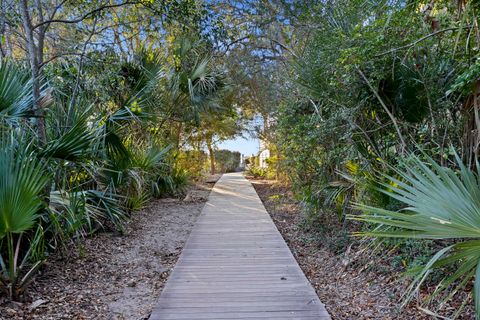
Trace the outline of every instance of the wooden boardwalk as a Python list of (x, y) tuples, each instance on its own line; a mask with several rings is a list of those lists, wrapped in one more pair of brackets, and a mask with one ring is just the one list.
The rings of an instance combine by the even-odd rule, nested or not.
[(238, 319), (259, 320), (314, 319), (325, 320), (330, 318), (265, 209), (251, 183), (238, 173), (225, 175), (216, 183), (180, 257), (162, 292), (157, 306), (149, 319), (156, 320)]

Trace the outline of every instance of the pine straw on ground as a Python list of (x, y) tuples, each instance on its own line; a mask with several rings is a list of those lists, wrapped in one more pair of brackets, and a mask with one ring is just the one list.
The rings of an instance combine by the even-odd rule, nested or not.
[(149, 316), (198, 216), (207, 200), (212, 183), (193, 186), (184, 199), (162, 199), (153, 201), (147, 208), (133, 213), (123, 235), (112, 233), (100, 233), (84, 239), (71, 250), (67, 257), (54, 256), (50, 257), (30, 287), (24, 301), (20, 303), (11, 303), (0, 297), (0, 319), (148, 319)]
[[(401, 300), (401, 296), (408, 284), (408, 280), (402, 277), (401, 270), (391, 265), (388, 260), (364, 255), (355, 261), (351, 261), (355, 248), (355, 243), (350, 240), (346, 245), (347, 250), (332, 250), (331, 236), (336, 234), (333, 230), (323, 227), (322, 233), (312, 229), (322, 227), (317, 225), (312, 227), (305, 223), (305, 218), (289, 187), (266, 180), (250, 179), (271, 217), (309, 280), (334, 320), (383, 319), (381, 320), (396, 319), (408, 320), (437, 319), (419, 310), (414, 302), (401, 311), (399, 307)], [(458, 319), (474, 319), (472, 308), (468, 306)], [(332, 241), (344, 241), (340, 236)], [(447, 306), (452, 312), (456, 309)], [(454, 305), (459, 305), (458, 300)]]

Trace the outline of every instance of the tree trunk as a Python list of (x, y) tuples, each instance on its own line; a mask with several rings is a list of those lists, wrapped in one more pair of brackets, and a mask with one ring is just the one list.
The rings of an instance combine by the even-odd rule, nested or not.
[(474, 116), (475, 122), (475, 128), (476, 126), (475, 134), (474, 151), (473, 149), (474, 156), (473, 161), (473, 165), (475, 165), (478, 160), (479, 155), (480, 139), (480, 102), (478, 97), (480, 93), (480, 81), (477, 81), (474, 88), (473, 97)]
[(38, 137), (41, 144), (45, 144), (46, 140), (44, 117), (40, 104), (40, 70), (41, 60), (43, 56), (43, 41), (44, 33), (40, 43), (42, 46), (37, 47), (35, 43), (35, 39), (29, 11), (28, 10), (28, 0), (22, 0), (20, 3), (22, 14), (22, 20), (25, 31), (27, 48), (28, 56), (31, 69), (32, 81), (33, 108), (36, 113), (37, 119), (36, 123), (38, 132)]
[(263, 123), (263, 138), (267, 143), (269, 139), (267, 136), (269, 128), (269, 117), (267, 112), (263, 112), (265, 113), (262, 113)]
[(213, 176), (214, 175), (216, 170), (215, 165), (215, 156), (213, 148), (212, 139), (211, 137), (207, 137), (206, 140), (207, 148), (209, 153), (210, 161), (210, 172)]
[(176, 138), (176, 149), (178, 150), (180, 149), (181, 141), (181, 136), (183, 128), (183, 123), (181, 122), (179, 122), (177, 127)]
[(3, 0), (0, 0), (0, 54), (3, 59), (6, 55), (6, 50), (4, 47), (4, 41), (6, 42), (7, 35), (6, 34), (6, 18), (5, 14), (6, 14), (5, 4)]

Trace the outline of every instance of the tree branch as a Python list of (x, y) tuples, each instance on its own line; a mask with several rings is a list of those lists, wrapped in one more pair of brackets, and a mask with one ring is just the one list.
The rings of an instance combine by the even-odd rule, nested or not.
[(409, 44), (396, 48), (390, 50), (379, 54), (375, 55), (375, 57), (380, 57), (400, 50), (412, 47), (425, 40), (432, 37), (445, 32), (452, 31), (460, 29), (468, 29), (472, 27), (470, 26), (467, 26), (463, 27), (453, 27), (440, 30), (437, 31), (427, 35)]
[(372, 91), (392, 121), (396, 131), (401, 143), (402, 150), (402, 154), (404, 153), (406, 146), (406, 144), (395, 117), (394, 116), (390, 111), (381, 98), (379, 94), (372, 85), (360, 68), (356, 67), (357, 71), (367, 84), (368, 86)]
[(33, 27), (33, 31), (34, 30), (44, 25), (48, 25), (52, 23), (59, 23), (72, 24), (80, 22), (93, 15), (106, 9), (116, 8), (121, 7), (127, 5), (136, 4), (140, 3), (137, 1), (125, 1), (125, 2), (117, 4), (105, 5), (97, 8), (77, 18), (71, 19), (72, 20), (60, 19), (50, 19), (39, 23), (34, 26)]
[(80, 56), (85, 57), (86, 55), (87, 54), (76, 52), (72, 52), (68, 53), (64, 53), (56, 55), (55, 55), (51, 57), (45, 61), (41, 63), (39, 67), (42, 68), (47, 64), (59, 58), (65, 57), (68, 56)]
[[(53, 20), (55, 16), (58, 11), (68, 0), (62, 0), (53, 10), (49, 18), (49, 20)], [(50, 24), (46, 25), (45, 29), (48, 29), (49, 25)]]

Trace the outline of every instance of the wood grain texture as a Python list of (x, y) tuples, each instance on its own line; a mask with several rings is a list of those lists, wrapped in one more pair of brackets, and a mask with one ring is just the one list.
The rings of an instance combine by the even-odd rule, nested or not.
[(274, 320), (310, 320), (315, 319), (326, 320), (331, 318), (303, 273), (264, 207), (250, 182), (238, 173), (225, 175), (216, 183), (180, 257), (163, 290), (157, 305), (150, 316), (151, 320), (214, 320), (221, 319)]

